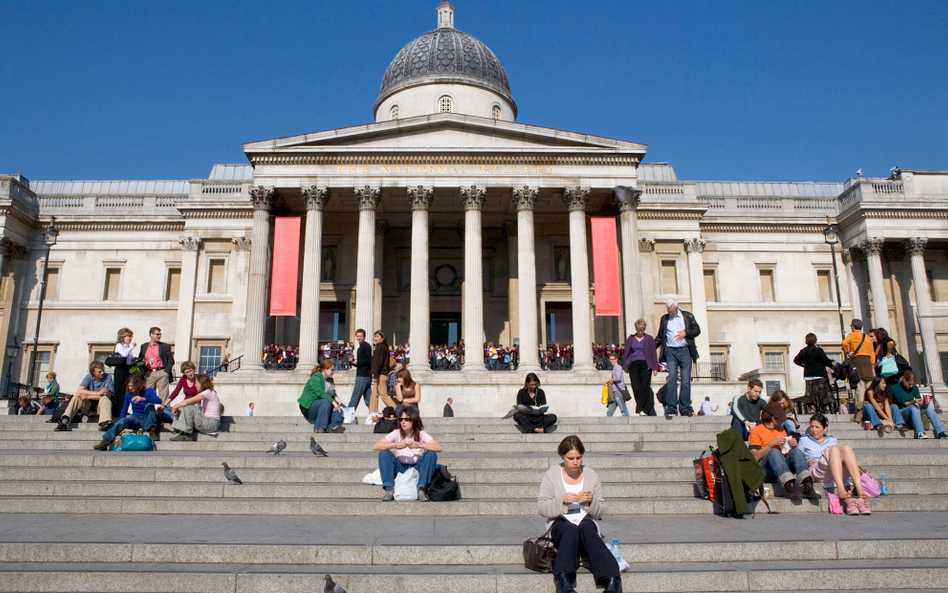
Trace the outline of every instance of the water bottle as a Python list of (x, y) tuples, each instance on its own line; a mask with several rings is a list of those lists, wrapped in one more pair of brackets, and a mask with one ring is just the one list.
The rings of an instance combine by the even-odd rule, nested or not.
[(618, 563), (621, 558), (621, 550), (617, 538), (614, 538), (612, 544), (611, 551), (615, 558)]
[(880, 480), (880, 495), (885, 495), (888, 493), (888, 489), (886, 485), (885, 479), (885, 475), (881, 473)]

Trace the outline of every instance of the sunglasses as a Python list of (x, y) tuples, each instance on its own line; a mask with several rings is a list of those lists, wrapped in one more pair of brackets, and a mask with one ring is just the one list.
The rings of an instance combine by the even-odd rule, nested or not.
[(399, 418), (399, 420), (403, 422), (407, 421), (410, 422), (412, 421), (411, 418)]

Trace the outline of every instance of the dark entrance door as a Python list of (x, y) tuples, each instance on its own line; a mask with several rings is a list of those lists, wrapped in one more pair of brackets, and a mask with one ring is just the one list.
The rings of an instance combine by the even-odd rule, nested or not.
[(432, 313), (430, 321), (430, 344), (437, 346), (446, 346), (451, 347), (460, 340), (461, 313)]

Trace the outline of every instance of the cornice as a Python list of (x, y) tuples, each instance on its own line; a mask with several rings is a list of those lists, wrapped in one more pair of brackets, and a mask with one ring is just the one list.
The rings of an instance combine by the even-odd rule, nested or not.
[(629, 156), (568, 156), (552, 154), (525, 155), (520, 153), (508, 155), (499, 154), (487, 155), (447, 154), (409, 155), (402, 154), (330, 155), (278, 154), (248, 155), (252, 164), (279, 165), (335, 165), (390, 164), (519, 164), (588, 165), (635, 166), (641, 162), (640, 158)]
[(638, 218), (641, 220), (700, 220), (704, 211), (673, 211), (651, 210), (638, 210)]
[(57, 220), (57, 225), (61, 230), (78, 231), (115, 231), (119, 232), (132, 231), (180, 231), (184, 229), (185, 224), (183, 220), (179, 220), (164, 222), (97, 222), (75, 221), (73, 222)]
[(31, 212), (25, 210), (15, 204), (0, 206), (0, 216), (9, 217), (28, 226), (32, 226), (37, 219), (37, 215)]
[(700, 228), (703, 232), (757, 232), (766, 233), (771, 232), (794, 233), (822, 233), (825, 227), (825, 223), (821, 224), (803, 224), (794, 222), (782, 223), (776, 222), (772, 223), (750, 222), (746, 223), (732, 222), (717, 222), (701, 221)]
[(181, 211), (185, 219), (253, 219), (253, 209), (245, 208), (240, 210), (187, 210)]

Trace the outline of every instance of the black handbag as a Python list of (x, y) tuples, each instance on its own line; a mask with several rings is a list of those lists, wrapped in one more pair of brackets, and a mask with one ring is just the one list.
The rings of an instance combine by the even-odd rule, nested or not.
[(542, 535), (536, 538), (527, 539), (523, 544), (524, 567), (537, 572), (548, 573), (552, 573), (553, 569), (553, 565), (556, 557), (556, 550), (552, 542), (551, 534), (553, 525), (551, 524), (550, 528)]
[(122, 365), (127, 365), (127, 358), (120, 354), (114, 352), (105, 359), (104, 364), (107, 366), (114, 367)]
[(425, 488), (425, 492), (430, 501), (437, 502), (452, 501), (461, 499), (461, 493), (459, 483), (449, 472), (445, 466), (439, 465), (434, 472), (431, 480)]
[(623, 399), (627, 402), (632, 400), (632, 397), (629, 392), (627, 388), (620, 390), (622, 395)]

